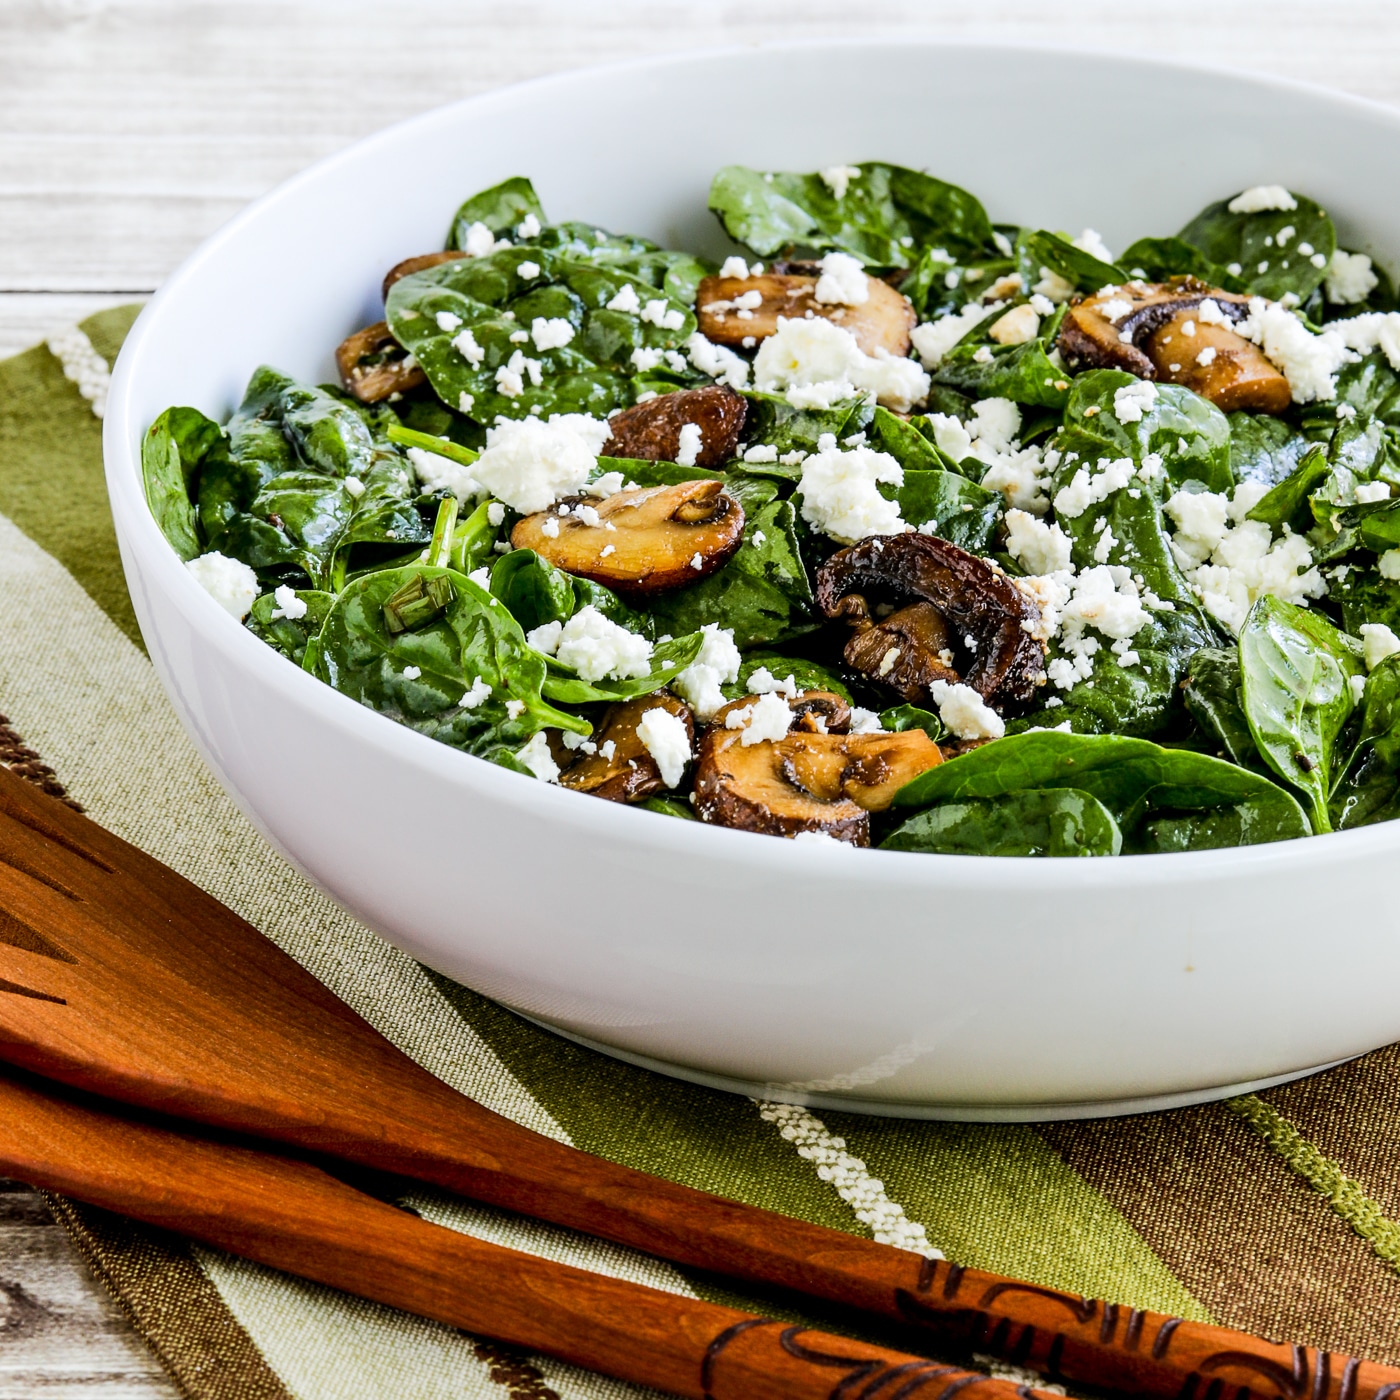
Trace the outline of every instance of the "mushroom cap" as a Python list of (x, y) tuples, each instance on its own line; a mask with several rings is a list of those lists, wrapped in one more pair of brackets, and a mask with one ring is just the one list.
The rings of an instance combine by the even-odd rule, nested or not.
[[(865, 620), (856, 615), (856, 628), (843, 653), (847, 664), (861, 673), (881, 681), (902, 698), (914, 704), (927, 699), (932, 682), (941, 679), (955, 684), (961, 677), (952, 666), (952, 644), (945, 618), (932, 603), (922, 601), (905, 606), (878, 622), (864, 624)], [(864, 601), (856, 594), (842, 601), (848, 605)]]
[[(899, 692), (912, 702), (927, 702), (929, 679), (962, 679), (989, 703), (1023, 703), (1031, 699), (1044, 677), (1044, 646), (1029, 631), (1041, 622), (1039, 607), (994, 565), (938, 537), (913, 533), (872, 537), (836, 553), (818, 570), (815, 597), (825, 616), (853, 618), (859, 633), (886, 628), (890, 641), (880, 653), (872, 680), (887, 681), (903, 658), (895, 657), (884, 677), (878, 672), (892, 646), (926, 647), (937, 635), (928, 614), (906, 607), (921, 601), (932, 605), (953, 638), (952, 651), (971, 657), (965, 674), (931, 675), (918, 687), (913, 658), (908, 662), (909, 689)], [(871, 600), (907, 606), (878, 624), (871, 623)]]
[[(1292, 403), (1292, 391), (1287, 380), (1256, 346), (1227, 327), (1194, 319), (1194, 310), (1182, 310), (1147, 336), (1142, 345), (1161, 381), (1182, 384), (1226, 412), (1240, 410), (1282, 415)], [(1194, 334), (1187, 337), (1183, 328), (1190, 321)], [(1200, 362), (1201, 351), (1210, 350), (1206, 363)]]
[[(741, 546), (745, 521), (742, 506), (715, 479), (699, 479), (668, 486), (630, 488), (602, 500), (572, 497), (516, 523), (511, 535), (513, 547), (531, 549), (556, 567), (607, 586), (623, 596), (640, 597), (692, 584), (721, 569)], [(553, 533), (545, 528), (552, 521)]]
[(683, 426), (693, 424), (701, 429), (701, 449), (692, 466), (715, 470), (734, 458), (747, 414), (747, 400), (727, 386), (713, 385), (665, 394), (614, 414), (609, 421), (611, 435), (601, 454), (608, 457), (675, 462), (680, 449), (680, 433)]
[(363, 403), (381, 402), (394, 394), (406, 392), (426, 382), (426, 374), (407, 354), (392, 335), (386, 322), (381, 321), (352, 334), (336, 349), (335, 358), (343, 387)]
[[(611, 705), (603, 714), (591, 738), (600, 751), (590, 754), (579, 751), (567, 756), (558, 780), (561, 786), (617, 802), (634, 803), (667, 789), (658, 765), (638, 735), (637, 727), (645, 714), (659, 707), (682, 719), (694, 749), (694, 721), (690, 707), (667, 690)], [(610, 741), (614, 745), (608, 757), (602, 751)]]
[[(699, 329), (713, 343), (738, 347), (748, 340), (762, 340), (776, 333), (778, 318), (801, 319), (809, 314), (828, 320), (850, 331), (863, 353), (874, 356), (880, 348), (899, 358), (909, 355), (910, 332), (918, 321), (910, 300), (884, 282), (867, 274), (867, 301), (856, 306), (816, 302), (817, 272), (771, 272), (746, 278), (705, 277), (698, 286), (696, 312)], [(756, 292), (761, 296), (760, 304), (751, 308), (734, 307), (737, 298)], [(788, 263), (788, 267), (816, 266)]]

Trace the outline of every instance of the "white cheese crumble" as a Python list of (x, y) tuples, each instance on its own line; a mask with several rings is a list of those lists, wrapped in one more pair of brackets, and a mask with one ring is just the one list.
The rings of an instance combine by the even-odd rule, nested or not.
[(455, 332), (464, 324), (461, 317), (448, 310), (438, 310), (434, 318), (439, 329), (447, 333)]
[(554, 656), (557, 650), (564, 623), (558, 620), (552, 620), (528, 631), (526, 635), (527, 645), (545, 655)]
[(860, 261), (847, 253), (833, 252), (824, 256), (818, 264), (822, 270), (813, 293), (814, 300), (820, 304), (855, 306), (865, 304), (869, 298), (869, 280)]
[(609, 619), (590, 604), (579, 610), (562, 626), (554, 653), (559, 663), (575, 671), (585, 681), (638, 679), (647, 675), (651, 668), (652, 646), (650, 642)]
[(1011, 509), (1005, 515), (1007, 533), (1006, 550), (1031, 575), (1050, 574), (1069, 569), (1071, 565), (1071, 541), (1058, 524), (1047, 525), (1035, 516), (1023, 510)]
[(874, 395), (880, 404), (905, 413), (929, 393), (930, 377), (913, 359), (897, 357), (880, 347), (874, 357), (865, 354), (850, 331), (822, 318), (778, 318), (776, 333), (763, 341), (753, 365), (756, 388), (764, 392), (784, 393), (794, 407), (824, 409), (862, 392)]
[(851, 181), (858, 179), (862, 172), (858, 166), (846, 165), (837, 165), (819, 170), (819, 176), (831, 191), (835, 199), (843, 200)]
[(1247, 189), (1231, 199), (1227, 205), (1228, 212), (1237, 214), (1273, 211), (1294, 211), (1298, 208), (1296, 198), (1282, 185), (1261, 185)]
[[(1081, 515), (1092, 505), (1103, 501), (1113, 492), (1129, 485), (1135, 473), (1135, 465), (1130, 458), (1122, 458), (1103, 463), (1100, 470), (1093, 472), (1088, 466), (1079, 468), (1070, 482), (1056, 493), (1053, 504), (1057, 514), (1073, 519)], [(1160, 459), (1153, 453), (1144, 459), (1144, 469), (1151, 463), (1160, 466)]]
[(679, 430), (677, 451), (675, 460), (678, 465), (687, 466), (694, 466), (704, 446), (701, 426), (694, 423), (685, 423)]
[(523, 515), (544, 510), (561, 497), (579, 491), (597, 466), (597, 456), (611, 431), (606, 421), (579, 414), (552, 415), (548, 422), (533, 418), (512, 421), (503, 419), (487, 432), (487, 446), (470, 470), (487, 493)]
[(541, 272), (541, 267), (537, 262), (531, 261), (524, 261), (518, 264), (517, 271), (519, 276), (526, 279), (532, 279), (538, 277)]
[(801, 514), (808, 524), (841, 543), (851, 544), (873, 535), (903, 533), (908, 529), (897, 501), (887, 500), (878, 490), (879, 484), (903, 485), (904, 470), (893, 456), (865, 446), (842, 452), (831, 434), (820, 437), (817, 452), (805, 458), (796, 492), (802, 497)]
[(488, 226), (479, 221), (471, 224), (462, 245), (462, 249), (468, 257), (483, 257), (502, 247), (510, 247), (509, 243), (503, 240), (499, 243)]
[(1199, 351), (1196, 357), (1196, 364), (1200, 366), (1207, 366), (1214, 362), (1217, 355), (1217, 348), (1212, 346), (1208, 346)]
[(1005, 728), (1002, 718), (985, 703), (978, 692), (966, 684), (935, 680), (929, 686), (930, 696), (937, 706), (941, 720), (958, 739), (996, 739), (1004, 736)]
[(1118, 421), (1125, 425), (1141, 421), (1145, 413), (1151, 410), (1157, 398), (1157, 390), (1155, 385), (1149, 381), (1142, 380), (1121, 387), (1115, 391), (1113, 410)]
[[(678, 330), (684, 325), (684, 313), (678, 309), (672, 308), (664, 298), (649, 299), (640, 313), (640, 320), (668, 330)], [(761, 303), (761, 293), (759, 299)]]
[(1099, 308), (1100, 312), (1106, 319), (1115, 324), (1129, 315), (1133, 308), (1133, 302), (1125, 298), (1113, 297), (1100, 304)]
[(992, 339), (1003, 345), (1016, 345), (1029, 342), (1039, 334), (1040, 318), (1033, 306), (1022, 304), (1006, 312), (990, 327), (988, 333)]
[(911, 343), (926, 367), (935, 370), (957, 344), (986, 317), (999, 308), (996, 302), (989, 306), (976, 302), (968, 302), (958, 313), (950, 313), (916, 327), (910, 334)]
[(560, 770), (552, 755), (545, 731), (539, 731), (531, 739), (515, 756), (536, 778), (549, 783), (557, 783)]
[(1303, 536), (1287, 533), (1274, 541), (1269, 524), (1245, 518), (1269, 489), (1257, 482), (1243, 482), (1228, 500), (1223, 494), (1177, 492), (1166, 502), (1165, 511), (1177, 527), (1172, 540), (1173, 554), (1196, 595), (1210, 614), (1237, 634), (1254, 602), (1266, 593), (1296, 605), (1325, 594), (1325, 583), (1314, 565), (1312, 552)]
[(409, 680), (415, 680), (420, 678), (422, 673), (421, 668), (411, 665), (403, 668), (401, 674), (404, 679)]
[(795, 698), (797, 691), (795, 676), (791, 673), (780, 680), (766, 667), (758, 667), (751, 674), (747, 682), (748, 693), (755, 695), (778, 693), (785, 695), (789, 700)]
[(723, 382), (737, 390), (747, 387), (750, 370), (748, 362), (727, 347), (716, 345), (697, 331), (685, 343), (685, 348), (690, 364), (699, 371)]
[(1371, 503), (1388, 499), (1391, 493), (1390, 487), (1386, 482), (1376, 481), (1357, 485), (1354, 492), (1354, 500), (1359, 503)]
[(477, 708), (489, 698), (493, 692), (491, 687), (482, 676), (478, 676), (473, 681), (470, 688), (465, 692), (458, 703), (462, 709), (473, 710)]
[(736, 255), (731, 255), (725, 259), (719, 271), (719, 277), (726, 279), (746, 280), (750, 275), (748, 265), (743, 257)]
[(796, 833), (790, 838), (793, 842), (824, 847), (849, 850), (854, 848), (850, 843), (842, 841), (833, 836), (829, 832), (816, 830), (803, 830)]
[(272, 619), (285, 618), (289, 620), (299, 620), (307, 615), (308, 604), (288, 585), (280, 585), (274, 591), (274, 600), (277, 605), (271, 612)]
[(1130, 649), (1130, 639), (1152, 620), (1144, 605), (1138, 586), (1126, 567), (1101, 563), (1072, 577), (1064, 574), (1018, 582), (1034, 586), (1032, 591), (1040, 600), (1044, 615), (1042, 630), (1051, 633), (1057, 628), (1061, 654), (1046, 665), (1048, 679), (1061, 691), (1093, 676), (1093, 660), (1103, 645), (1087, 632), (1091, 628), (1112, 640), (1111, 650), (1118, 656), (1121, 667), (1139, 664), (1139, 655)]
[(1377, 563), (1379, 571), (1382, 577), (1392, 581), (1400, 580), (1400, 547), (1385, 552), (1379, 555)]
[(640, 299), (633, 285), (629, 283), (623, 286), (606, 304), (606, 309), (634, 315), (638, 315), (642, 308)]
[(469, 580), (484, 591), (489, 592), (490, 588), (490, 569), (484, 565), (468, 573)]
[(1370, 257), (1362, 253), (1350, 254), (1339, 248), (1334, 251), (1325, 280), (1326, 298), (1333, 303), (1346, 304), (1364, 301), (1378, 284), (1378, 276), (1374, 271)]
[(1289, 382), (1293, 401), (1300, 404), (1331, 397), (1335, 391), (1335, 374), (1351, 357), (1348, 353), (1348, 342), (1340, 328), (1355, 323), (1335, 322), (1319, 335), (1312, 334), (1291, 310), (1260, 297), (1250, 299), (1248, 317), (1234, 327), (1238, 334), (1260, 346), (1266, 358), (1276, 366)]
[(1400, 651), (1400, 639), (1388, 625), (1367, 623), (1362, 625), (1359, 630), (1363, 646), (1365, 664), (1368, 672), (1373, 670), (1386, 658)]
[(742, 660), (740, 653), (734, 642), (732, 629), (721, 628), (717, 622), (703, 626), (704, 639), (695, 660), (673, 679), (670, 687), (689, 704), (701, 720), (708, 721), (726, 701), (720, 686), (737, 681)]
[(196, 580), (215, 601), (231, 615), (240, 621), (246, 616), (261, 591), (257, 576), (251, 567), (239, 560), (229, 558), (216, 551), (211, 551), (187, 562), (186, 567)]
[(690, 737), (684, 721), (664, 707), (658, 706), (645, 712), (637, 725), (636, 732), (644, 747), (656, 763), (663, 783), (667, 788), (674, 789), (679, 785), (692, 755)]
[(448, 343), (474, 368), (479, 368), (484, 360), (485, 351), (475, 340), (472, 330), (468, 328), (463, 330)]
[(346, 490), (353, 498), (358, 499), (363, 496), (366, 488), (363, 482), (358, 478), (354, 476), (346, 476), (343, 483)]
[(566, 318), (551, 318), (535, 317), (532, 322), (530, 335), (537, 350), (541, 352), (566, 346), (573, 340), (575, 332), (574, 328)]
[(541, 231), (541, 226), (537, 216), (532, 213), (527, 213), (516, 228), (516, 234), (519, 239), (526, 240), (538, 237)]
[(748, 747), (760, 742), (781, 740), (789, 732), (793, 717), (792, 710), (782, 696), (775, 692), (760, 696), (752, 703), (731, 711), (725, 718), (726, 729), (742, 729), (741, 746)]
[(1071, 240), (1072, 246), (1107, 264), (1112, 264), (1115, 260), (1099, 233), (1091, 228), (1085, 228), (1077, 238)]

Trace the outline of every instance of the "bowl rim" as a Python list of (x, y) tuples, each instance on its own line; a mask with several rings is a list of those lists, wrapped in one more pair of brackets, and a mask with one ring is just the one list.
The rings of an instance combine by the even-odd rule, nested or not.
[[(933, 36), (810, 38), (708, 47), (632, 58), (541, 75), (435, 107), (393, 123), (321, 158), (259, 196), (225, 222), (178, 265), (141, 311), (119, 353), (107, 398), (103, 434), (106, 482), (119, 537), (185, 618), (225, 659), (354, 744), (367, 743), (395, 762), (566, 828), (636, 849), (726, 860), (730, 865), (817, 880), (849, 877), (845, 854), (832, 855), (826, 844), (752, 839), (755, 834), (666, 818), (618, 804), (579, 802), (580, 795), (521, 775), (433, 740), (360, 705), (284, 659), (235, 620), (198, 584), (169, 546), (146, 502), (138, 447), (148, 425), (137, 421), (131, 396), (164, 311), (209, 260), (295, 191), (426, 128), (545, 91), (642, 70), (655, 71), (787, 53), (922, 48), (932, 51), (1075, 58), (1216, 79), (1345, 110), (1400, 133), (1400, 112), (1378, 101), (1301, 79), (1258, 73), (1223, 63), (1137, 53), (1103, 45), (993, 41)], [(1329, 862), (1342, 852), (1355, 859), (1400, 849), (1400, 824), (1382, 824), (1255, 846), (1080, 861), (868, 850), (859, 853), (873, 880), (921, 891), (937, 887), (983, 888), (990, 883), (1054, 895), (1136, 886), (1175, 885), (1187, 878), (1213, 883), (1247, 874), (1266, 874), (1283, 862)], [(147, 638), (154, 654), (159, 639)]]

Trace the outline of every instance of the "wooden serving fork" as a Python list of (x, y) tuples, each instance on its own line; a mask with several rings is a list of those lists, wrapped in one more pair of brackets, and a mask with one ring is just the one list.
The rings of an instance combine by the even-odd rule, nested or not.
[(51, 1079), (130, 1105), (307, 1149), (448, 1189), (472, 1199), (592, 1234), (734, 1280), (774, 1286), (926, 1332), (941, 1345), (988, 1352), (1052, 1377), (1165, 1400), (1213, 1400), (1230, 1386), (1263, 1400), (1378, 1400), (1400, 1391), (1400, 1369), (1080, 1297), (913, 1254), (677, 1185), (544, 1138), (463, 1097), (415, 1064), (250, 925), (176, 873), (0, 768), (0, 1059)]

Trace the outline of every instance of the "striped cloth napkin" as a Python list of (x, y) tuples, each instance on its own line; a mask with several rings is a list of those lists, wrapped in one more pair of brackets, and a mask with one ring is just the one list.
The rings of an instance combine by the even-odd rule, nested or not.
[[(850, 1232), (918, 1239), (959, 1262), (1114, 1301), (1400, 1363), (1400, 1048), (1390, 1047), (1307, 1081), (1211, 1106), (1123, 1120), (1034, 1126), (981, 1126), (899, 1122), (760, 1103), (678, 1083), (565, 1042), (421, 966), (353, 921), (271, 851), (216, 784), (179, 727), (148, 662), (124, 586), (102, 478), (99, 425), (109, 368), (136, 308), (103, 313), (0, 366), (0, 748), (0, 760), (81, 805), (99, 822), (174, 867), (237, 910), (424, 1066), (455, 1087), (533, 1130), (649, 1172)], [(419, 1400), (554, 1396), (621, 1400), (640, 1391), (331, 1291), (58, 1198), (53, 1209), (185, 1393), (197, 1400)], [(647, 1256), (427, 1193), (409, 1204), (445, 1226), (671, 1291), (718, 1298), (714, 1285)]]

